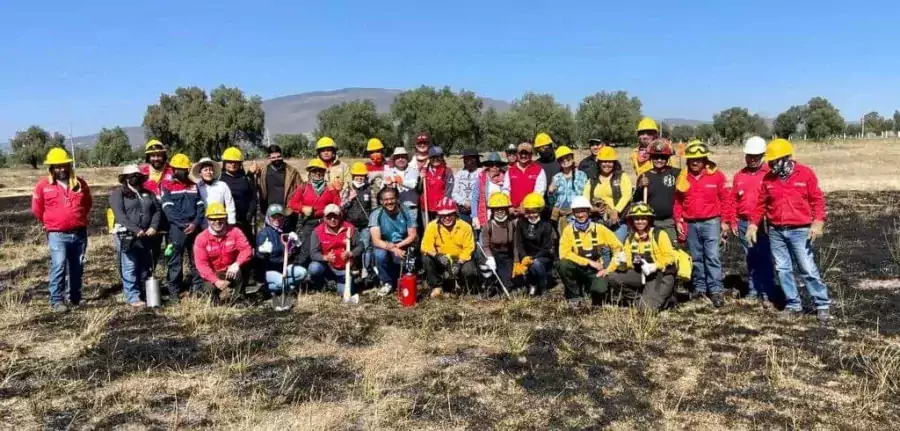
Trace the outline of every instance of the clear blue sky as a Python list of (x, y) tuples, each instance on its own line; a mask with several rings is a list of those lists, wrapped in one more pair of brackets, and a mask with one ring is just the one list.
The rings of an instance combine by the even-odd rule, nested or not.
[(354, 87), (410, 88), (423, 84), (468, 89), (492, 98), (512, 100), (526, 91), (548, 92), (574, 107), (584, 96), (600, 90), (625, 90), (642, 98), (645, 114), (709, 120), (714, 112), (737, 104), (770, 117), (817, 94), (829, 98), (849, 120), (873, 109), (887, 116), (900, 107), (900, 1), (847, 2), (814, 0), (706, 1), (447, 1), (187, 1), (4, 1), (0, 2), (0, 142), (32, 124), (67, 132), (71, 121), (76, 135), (94, 133), (104, 126), (139, 125), (147, 105), (179, 86), (236, 86), (265, 98), (310, 91)]

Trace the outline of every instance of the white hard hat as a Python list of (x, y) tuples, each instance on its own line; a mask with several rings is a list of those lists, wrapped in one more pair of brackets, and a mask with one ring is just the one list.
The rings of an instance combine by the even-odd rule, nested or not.
[(582, 196), (577, 196), (572, 199), (571, 209), (575, 210), (576, 209), (591, 209), (591, 205), (588, 199)]
[(758, 155), (766, 153), (766, 141), (762, 137), (756, 136), (748, 138), (745, 142), (743, 152), (750, 155)]

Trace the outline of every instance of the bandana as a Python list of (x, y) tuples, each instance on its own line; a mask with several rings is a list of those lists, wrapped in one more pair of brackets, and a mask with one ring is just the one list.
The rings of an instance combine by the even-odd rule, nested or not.
[(312, 186), (314, 189), (317, 195), (321, 195), (325, 189), (326, 183), (324, 179), (320, 179), (322, 180), (311, 180), (309, 181)]
[(589, 218), (583, 222), (577, 222), (579, 221), (573, 219), (572, 224), (575, 230), (582, 232), (586, 231), (590, 225), (591, 221)]
[(770, 166), (773, 172), (777, 175), (783, 180), (790, 176), (794, 172), (795, 164), (793, 160), (787, 157), (783, 157), (785, 158), (778, 159), (772, 162)]

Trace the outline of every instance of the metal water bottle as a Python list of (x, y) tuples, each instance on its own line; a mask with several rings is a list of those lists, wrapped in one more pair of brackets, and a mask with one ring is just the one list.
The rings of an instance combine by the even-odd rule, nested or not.
[(145, 289), (146, 303), (147, 307), (154, 308), (161, 306), (161, 300), (160, 285), (158, 279), (151, 275), (145, 282)]

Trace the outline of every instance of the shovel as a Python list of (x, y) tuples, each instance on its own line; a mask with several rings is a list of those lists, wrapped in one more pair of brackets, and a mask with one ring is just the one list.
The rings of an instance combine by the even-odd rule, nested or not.
[(282, 283), (280, 295), (273, 298), (272, 303), (273, 309), (277, 312), (281, 312), (289, 310), (293, 306), (294, 300), (293, 295), (289, 295), (287, 270), (288, 266), (288, 259), (292, 243), (287, 235), (281, 235), (280, 239), (283, 245), (284, 251), (282, 275)]

